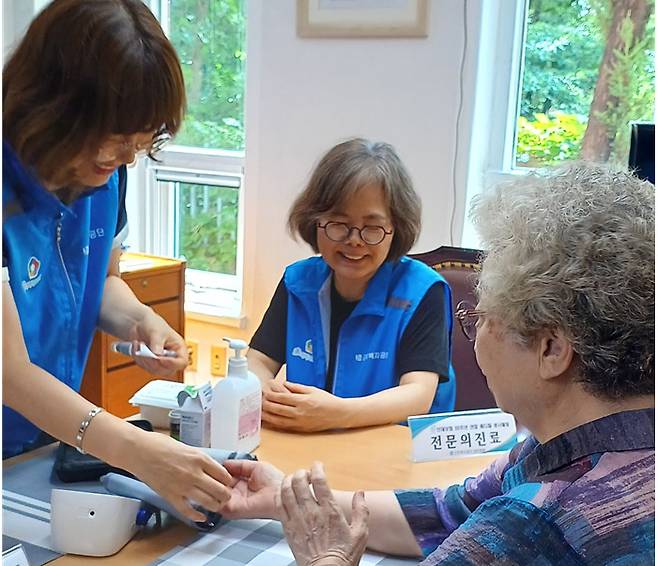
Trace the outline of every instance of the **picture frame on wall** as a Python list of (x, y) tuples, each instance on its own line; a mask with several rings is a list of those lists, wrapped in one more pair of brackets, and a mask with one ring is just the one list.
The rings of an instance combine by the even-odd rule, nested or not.
[(425, 0), (297, 0), (297, 32), (299, 37), (306, 38), (378, 38), (395, 37), (420, 38), (427, 37), (429, 1)]

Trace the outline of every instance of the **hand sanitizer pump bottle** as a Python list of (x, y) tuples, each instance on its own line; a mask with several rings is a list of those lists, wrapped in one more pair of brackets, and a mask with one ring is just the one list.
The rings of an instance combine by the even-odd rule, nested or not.
[(258, 377), (248, 370), (246, 358), (241, 354), (247, 347), (247, 343), (242, 340), (223, 338), (229, 343), (229, 347), (235, 351), (235, 355), (229, 358), (227, 375), (216, 384), (212, 396), (211, 425), (211, 434), (210, 447), (218, 449), (242, 452), (251, 452), (260, 444), (261, 408), (261, 383)]

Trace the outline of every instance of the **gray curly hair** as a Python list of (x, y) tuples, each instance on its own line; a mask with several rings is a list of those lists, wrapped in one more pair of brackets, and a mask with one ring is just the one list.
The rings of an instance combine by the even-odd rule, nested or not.
[(650, 183), (639, 180), (628, 171), (601, 164), (578, 162), (534, 173), (509, 183), (505, 183), (473, 200), (470, 213), (486, 251), (477, 289), (479, 308), (500, 318), (510, 332), (525, 344), (531, 344), (541, 329), (563, 329), (572, 345), (579, 365), (577, 378), (590, 393), (606, 399), (617, 399), (654, 392), (655, 270), (655, 189)]

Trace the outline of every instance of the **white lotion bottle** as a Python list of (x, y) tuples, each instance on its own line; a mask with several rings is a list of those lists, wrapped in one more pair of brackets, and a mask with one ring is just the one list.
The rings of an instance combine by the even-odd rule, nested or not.
[(259, 378), (248, 370), (246, 358), (242, 354), (247, 347), (247, 343), (243, 340), (223, 338), (229, 343), (229, 348), (234, 349), (235, 355), (229, 358), (227, 375), (215, 385), (212, 397), (211, 422), (211, 448), (239, 452), (250, 452), (258, 446), (260, 441), (262, 390)]

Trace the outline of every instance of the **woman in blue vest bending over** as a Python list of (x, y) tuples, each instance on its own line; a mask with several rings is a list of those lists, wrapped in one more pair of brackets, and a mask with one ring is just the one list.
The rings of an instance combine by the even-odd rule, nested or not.
[[(357, 427), (404, 421), (410, 415), (453, 410), (455, 397), (454, 378), (450, 362), (451, 308), (450, 289), (442, 277), (424, 264), (404, 256), (414, 244), (420, 232), (421, 204), (405, 168), (391, 145), (355, 138), (333, 147), (319, 162), (308, 184), (293, 204), (288, 221), (291, 234), (298, 235), (321, 255), (291, 264), (285, 271), (262, 322), (250, 343), (249, 366), (263, 382), (263, 421), (276, 428), (307, 431)], [(286, 377), (276, 374), (286, 364)]]
[(230, 477), (222, 466), (200, 451), (161, 434), (145, 432), (95, 406), (77, 393), (96, 326), (123, 340), (144, 341), (156, 354), (166, 349), (176, 351), (177, 357), (135, 361), (153, 374), (168, 375), (186, 367), (187, 354), (183, 339), (159, 316), (139, 301), (119, 275), (120, 246), (127, 233), (125, 202), (126, 165), (142, 154), (152, 155), (180, 127), (185, 103), (183, 77), (176, 54), (153, 15), (141, 0), (53, 0), (33, 22), (5, 66), (3, 76), (3, 263), (2, 275), (3, 345), (3, 457), (12, 456), (44, 443), (42, 430), (115, 466), (130, 471), (166, 497), (178, 511), (193, 520), (203, 521), (206, 517), (192, 507), (192, 500), (215, 511), (230, 495)]

